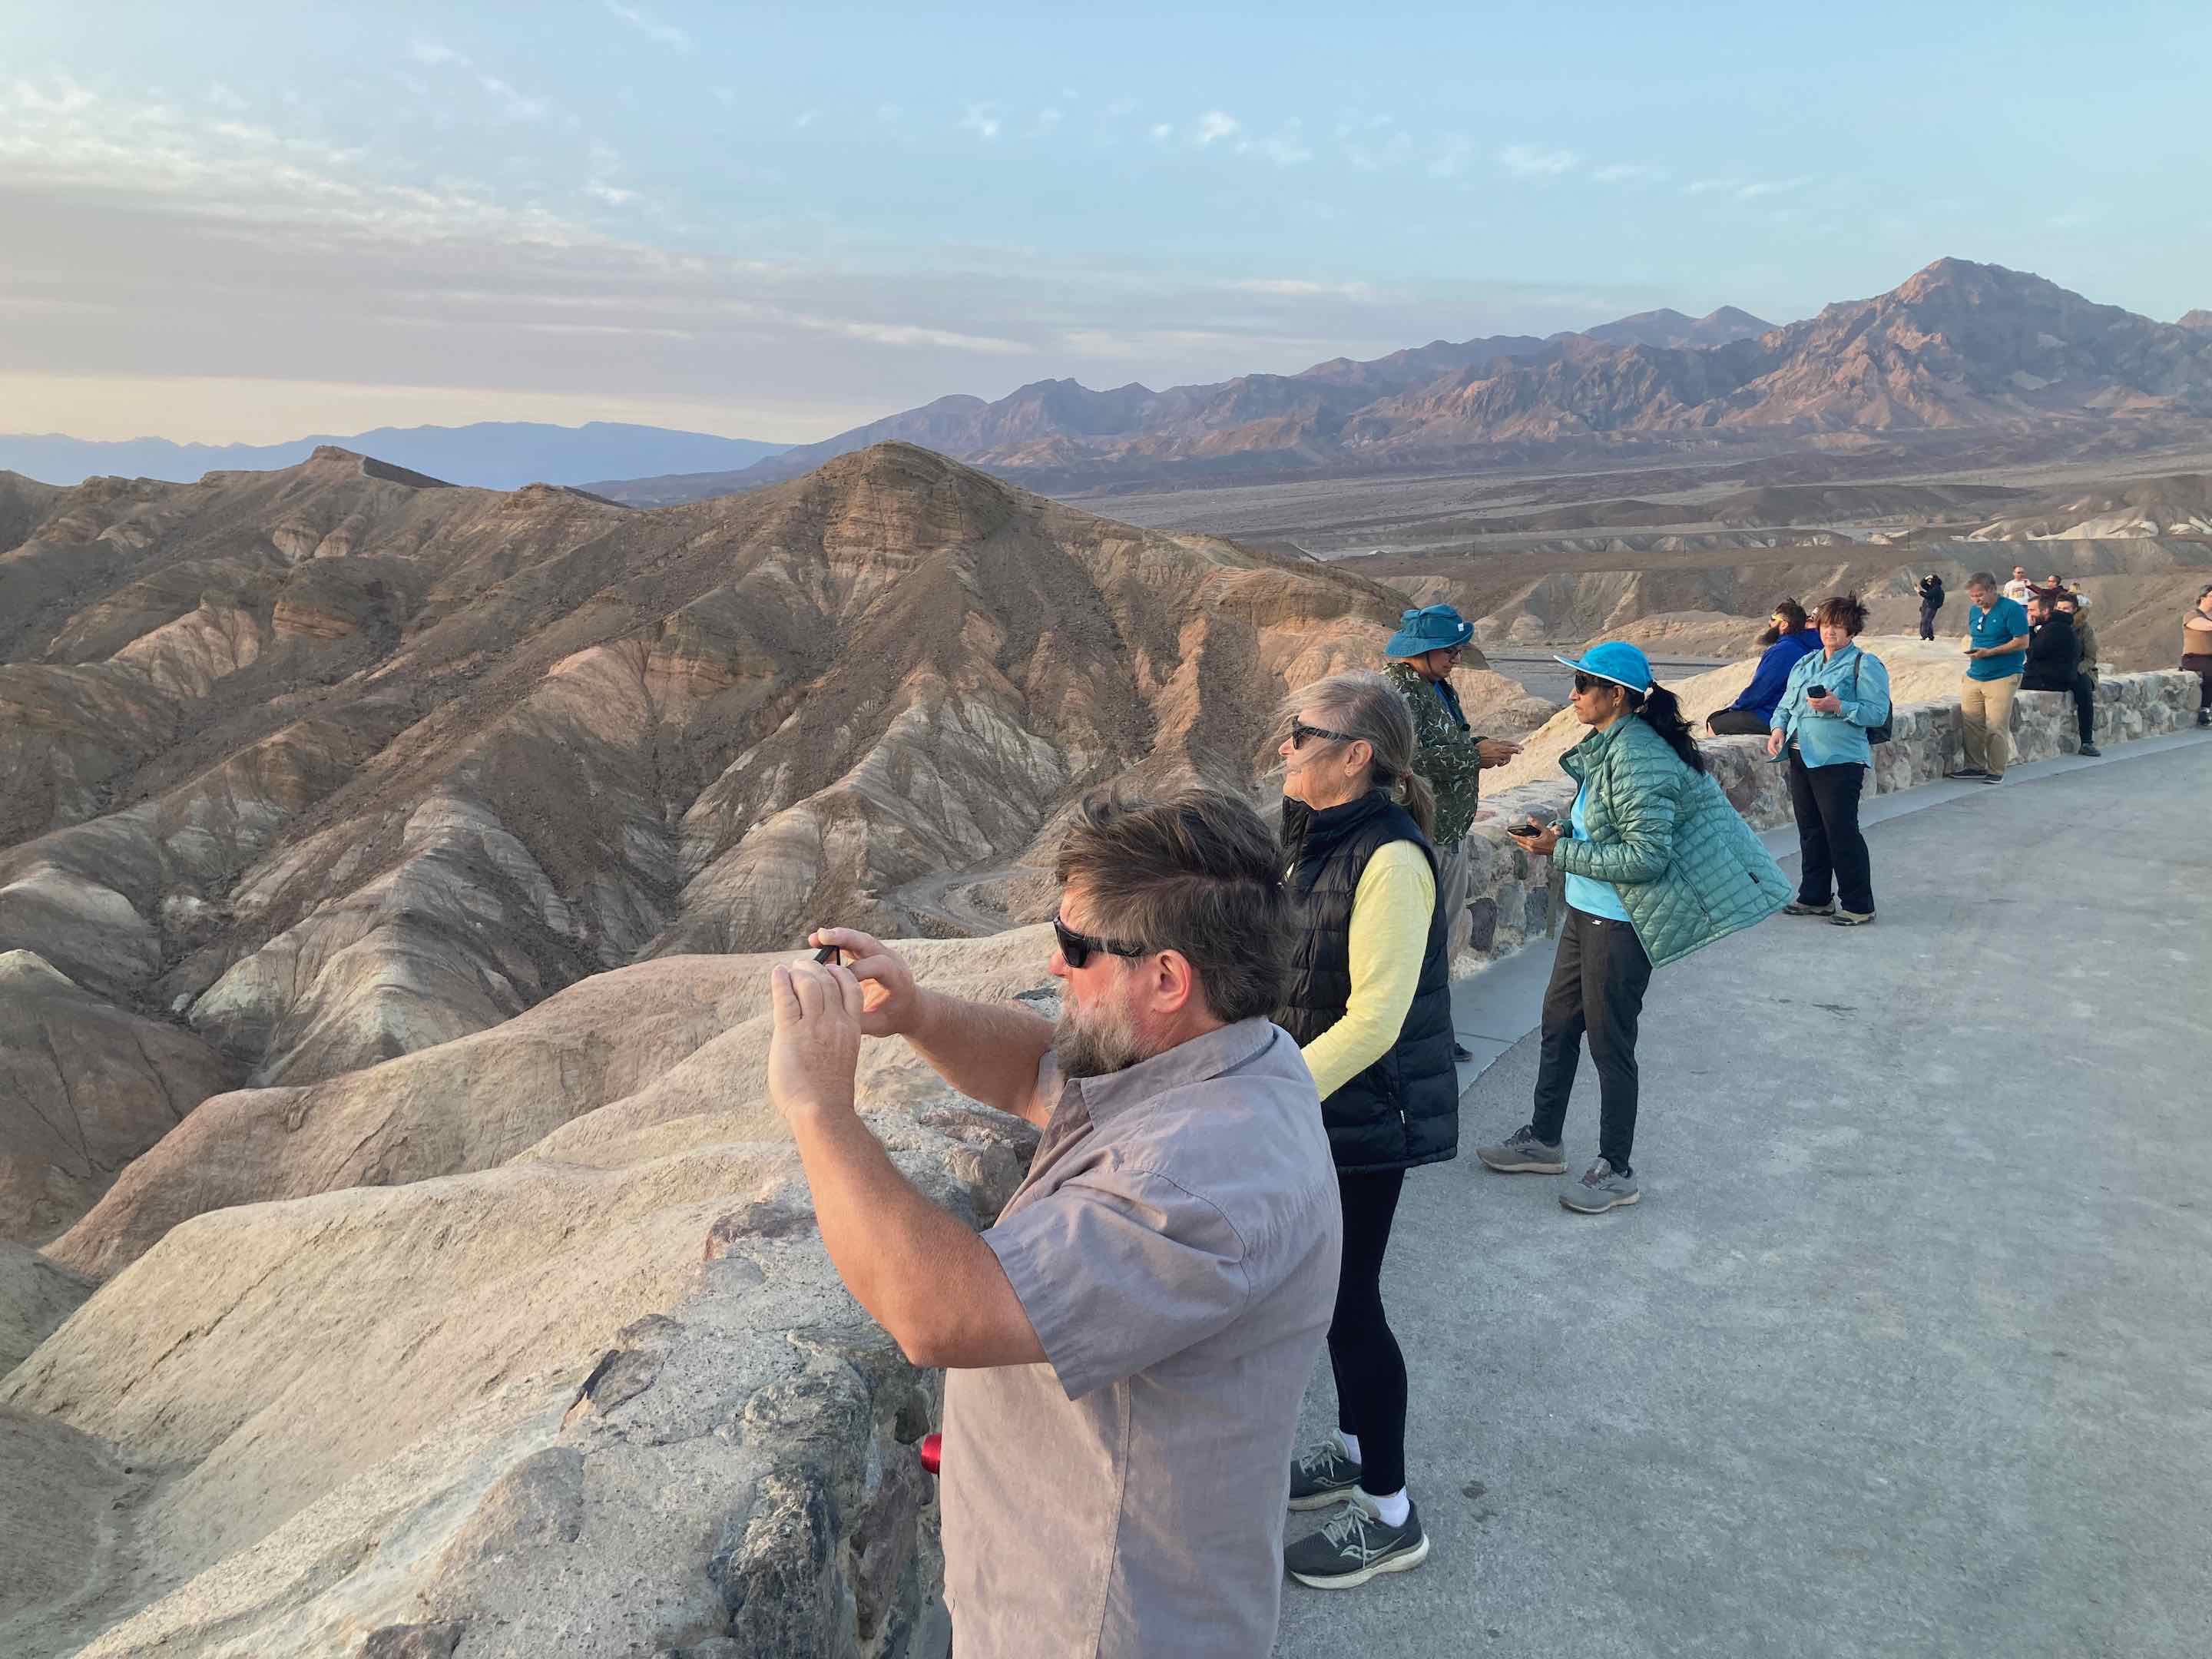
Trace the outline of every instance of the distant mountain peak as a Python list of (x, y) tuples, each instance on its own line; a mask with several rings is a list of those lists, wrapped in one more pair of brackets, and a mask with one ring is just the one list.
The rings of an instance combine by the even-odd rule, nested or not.
[(2194, 331), (2204, 331), (2212, 330), (2212, 309), (2199, 307), (2190, 310), (2178, 319), (2178, 326)]

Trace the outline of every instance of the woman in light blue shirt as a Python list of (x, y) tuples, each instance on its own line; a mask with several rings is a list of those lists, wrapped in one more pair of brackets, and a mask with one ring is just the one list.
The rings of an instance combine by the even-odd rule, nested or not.
[(1866, 623), (1867, 610), (1856, 596), (1837, 596), (1824, 602), (1814, 613), (1823, 645), (1797, 663), (1772, 717), (1767, 752), (1778, 758), (1787, 750), (1790, 783), (1800, 841), (1802, 866), (1798, 896), (1784, 914), (1824, 916), (1838, 926), (1863, 926), (1875, 918), (1869, 854), (1858, 820), (1859, 803), (1872, 759), (1868, 729), (1888, 724), (1891, 714), (1890, 686), (1885, 665), (1853, 642)]

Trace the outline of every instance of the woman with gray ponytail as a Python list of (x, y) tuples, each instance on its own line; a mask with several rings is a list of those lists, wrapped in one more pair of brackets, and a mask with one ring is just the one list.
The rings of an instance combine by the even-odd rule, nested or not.
[(1404, 1448), (1407, 1394), (1406, 1364), (1381, 1304), (1380, 1272), (1407, 1170), (1455, 1155), (1458, 1095), (1443, 916), (1437, 903), (1438, 855), (1428, 838), (1435, 805), (1427, 783), (1413, 770), (1418, 751), (1413, 719), (1397, 690), (1380, 673), (1350, 672), (1306, 686), (1285, 702), (1283, 825), (1298, 927), (1285, 1006), (1275, 1018), (1298, 1042), (1315, 1079), (1338, 1173), (1345, 1228), (1338, 1296), (1328, 1340), (1339, 1404), (1340, 1433), (1297, 1455), (1291, 1471), (1291, 1508), (1346, 1507), (1319, 1532), (1286, 1548), (1287, 1571), (1310, 1587), (1342, 1589), (1420, 1565), (1430, 1546), (1406, 1488)]

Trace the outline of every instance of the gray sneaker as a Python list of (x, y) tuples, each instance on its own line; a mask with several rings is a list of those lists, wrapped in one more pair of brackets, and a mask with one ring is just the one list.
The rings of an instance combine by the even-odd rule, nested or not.
[(1364, 1584), (1379, 1574), (1412, 1570), (1426, 1560), (1430, 1547), (1416, 1507), (1411, 1505), (1405, 1525), (1390, 1528), (1374, 1512), (1365, 1494), (1356, 1492), (1344, 1513), (1318, 1532), (1285, 1547), (1285, 1570), (1300, 1583), (1322, 1589), (1348, 1589)]
[(1516, 1131), (1503, 1143), (1475, 1148), (1478, 1159), (1493, 1171), (1506, 1173), (1526, 1172), (1554, 1175), (1565, 1175), (1566, 1169), (1563, 1145), (1541, 1142), (1530, 1124)]
[(2077, 752), (2081, 757), (2101, 757), (2101, 750), (2098, 745), (2093, 742), (2080, 744)]
[(1604, 1157), (1595, 1160), (1580, 1179), (1564, 1184), (1559, 1199), (1563, 1206), (1579, 1213), (1595, 1214), (1638, 1202), (1639, 1189), (1633, 1175), (1617, 1174)]
[(1362, 1474), (1362, 1464), (1350, 1457), (1334, 1435), (1297, 1455), (1293, 1461), (1288, 1507), (1295, 1511), (1325, 1508), (1343, 1500), (1358, 1485)]

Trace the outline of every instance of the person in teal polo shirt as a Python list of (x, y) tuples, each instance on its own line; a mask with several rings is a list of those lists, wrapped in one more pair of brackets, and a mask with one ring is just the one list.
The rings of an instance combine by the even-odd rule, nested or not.
[(1994, 574), (1978, 570), (1969, 580), (1967, 668), (1960, 684), (1963, 763), (1948, 775), (1954, 778), (1993, 784), (2001, 781), (2010, 756), (2009, 730), (2013, 705), (2025, 665), (2032, 630), (2023, 605), (2000, 594)]

